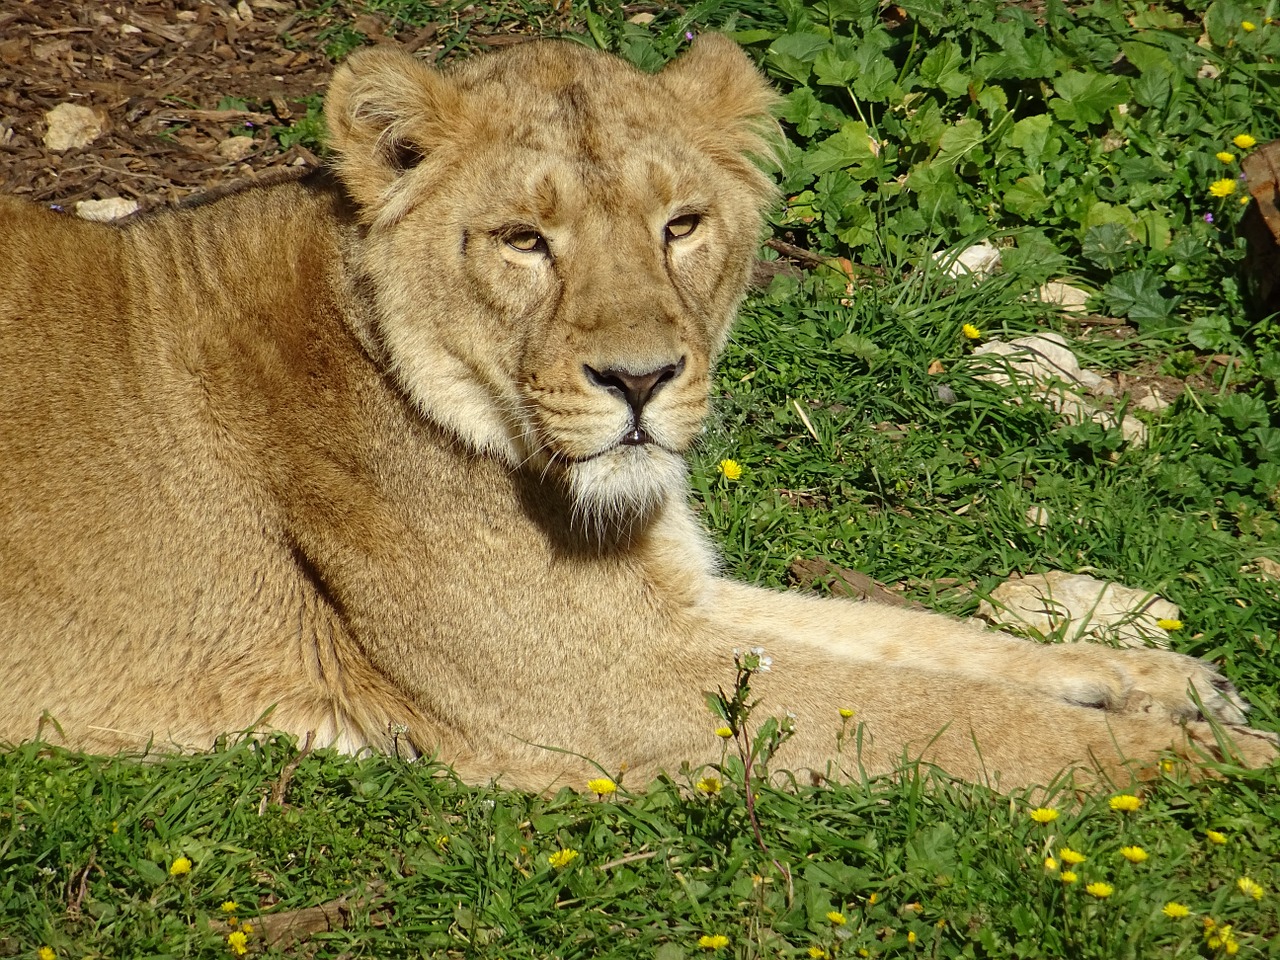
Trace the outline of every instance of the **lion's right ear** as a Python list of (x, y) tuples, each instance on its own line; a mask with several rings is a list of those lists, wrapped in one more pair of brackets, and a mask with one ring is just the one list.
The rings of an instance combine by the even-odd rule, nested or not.
[(335, 72), (325, 97), (325, 118), (338, 175), (361, 208), (361, 219), (369, 223), (386, 215), (401, 176), (421, 162), (440, 143), (463, 125), (463, 112), (460, 92), (446, 76), (402, 51), (374, 47), (354, 53)]

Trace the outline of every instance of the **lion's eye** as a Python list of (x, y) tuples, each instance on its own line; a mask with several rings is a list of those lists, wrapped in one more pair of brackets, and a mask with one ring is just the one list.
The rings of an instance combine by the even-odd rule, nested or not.
[(667, 241), (685, 238), (692, 234), (700, 224), (701, 218), (699, 214), (686, 214), (674, 218), (666, 224), (665, 231)]
[(507, 244), (515, 250), (526, 253), (541, 252), (546, 253), (549, 248), (544, 237), (535, 231), (529, 230), (519, 230), (508, 235), (505, 239)]

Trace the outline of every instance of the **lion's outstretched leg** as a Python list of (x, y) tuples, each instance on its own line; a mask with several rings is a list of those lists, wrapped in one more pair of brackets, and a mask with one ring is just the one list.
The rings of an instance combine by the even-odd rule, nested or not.
[(1120, 650), (1089, 644), (1037, 644), (990, 631), (941, 615), (886, 606), (767, 591), (727, 581), (720, 581), (709, 602), (726, 621), (754, 623), (762, 634), (811, 644), (857, 661), (890, 664), (926, 673), (1008, 681), (1064, 702), (1119, 711), (1141, 708), (1181, 719), (1205, 718), (1228, 724), (1244, 723), (1246, 707), (1229, 682), (1211, 665), (1191, 657), (1159, 650)]

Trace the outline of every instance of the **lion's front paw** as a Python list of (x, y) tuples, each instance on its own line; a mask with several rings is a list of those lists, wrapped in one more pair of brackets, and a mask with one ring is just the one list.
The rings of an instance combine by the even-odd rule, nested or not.
[(1227, 679), (1210, 664), (1189, 656), (1159, 650), (1122, 650), (1079, 644), (1050, 646), (1057, 670), (1054, 678), (1056, 695), (1068, 702), (1120, 712), (1164, 712), (1179, 720), (1205, 719), (1233, 725), (1244, 724), (1247, 706)]
[[(1212, 665), (1196, 658), (1163, 651), (1129, 650), (1122, 652), (1128, 662), (1125, 668), (1132, 679), (1133, 698), (1145, 693), (1155, 706), (1166, 709), (1180, 719), (1202, 718), (1232, 725), (1243, 725), (1248, 707), (1231, 683)], [(1141, 700), (1132, 705), (1140, 708)]]

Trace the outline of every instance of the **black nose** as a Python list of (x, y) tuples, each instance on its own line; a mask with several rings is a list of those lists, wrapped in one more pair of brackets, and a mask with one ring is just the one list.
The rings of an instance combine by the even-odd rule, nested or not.
[(681, 374), (686, 365), (683, 356), (678, 362), (642, 373), (637, 373), (615, 368), (599, 371), (585, 364), (584, 371), (588, 381), (600, 388), (617, 393), (626, 401), (632, 412), (634, 420), (638, 422), (643, 408), (661, 387)]

